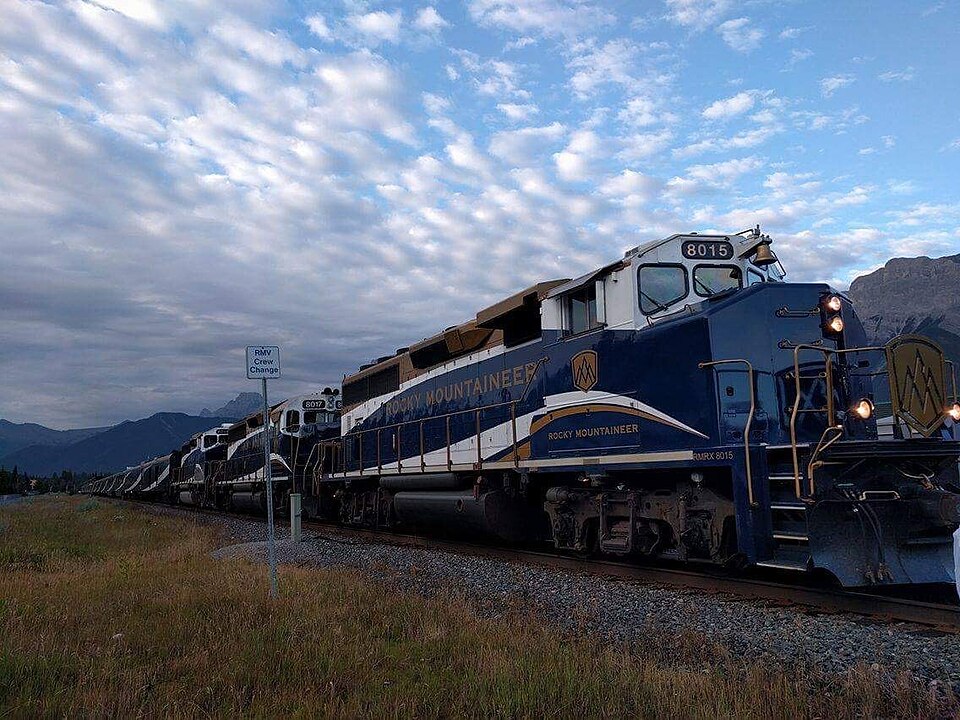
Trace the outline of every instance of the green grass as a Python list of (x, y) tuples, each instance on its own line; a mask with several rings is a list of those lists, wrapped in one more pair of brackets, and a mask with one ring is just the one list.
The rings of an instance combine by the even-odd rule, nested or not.
[(3, 508), (0, 519), (0, 717), (236, 717), (474, 717), (478, 718), (599, 717), (693, 718), (942, 717), (957, 709), (951, 698), (934, 697), (905, 677), (883, 685), (867, 671), (829, 680), (801, 673), (737, 663), (698, 636), (652, 639), (648, 648), (629, 650), (595, 638), (559, 633), (522, 606), (512, 606), (494, 619), (484, 619), (467, 599), (453, 594), (433, 601), (406, 595), (350, 572), (281, 568), (280, 599), (270, 602), (263, 568), (241, 560), (215, 562), (208, 554), (218, 541), (215, 530), (180, 519), (158, 518), (133, 507), (73, 498), (52, 498)]

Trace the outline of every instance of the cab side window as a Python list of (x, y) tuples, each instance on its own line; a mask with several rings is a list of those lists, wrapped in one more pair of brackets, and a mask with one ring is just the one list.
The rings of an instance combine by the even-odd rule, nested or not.
[(290, 410), (287, 414), (287, 428), (298, 428), (300, 424), (300, 415), (299, 411), (295, 410)]
[(688, 293), (688, 282), (686, 269), (680, 265), (648, 265), (639, 267), (638, 274), (638, 292), (640, 309), (646, 315), (650, 315), (667, 310), (674, 303), (686, 297)]
[[(601, 326), (603, 323), (598, 312), (597, 283), (590, 283), (565, 296), (563, 300), (566, 334), (571, 335), (576, 335)], [(604, 302), (601, 297), (600, 302)]]

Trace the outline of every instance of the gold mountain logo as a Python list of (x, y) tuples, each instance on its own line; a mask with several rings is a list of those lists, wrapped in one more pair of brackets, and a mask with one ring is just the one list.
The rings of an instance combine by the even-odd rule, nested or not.
[(572, 379), (575, 387), (585, 392), (591, 390), (596, 384), (598, 380), (598, 374), (597, 353), (592, 350), (587, 350), (579, 353), (571, 358)]
[(944, 422), (945, 392), (944, 355), (940, 347), (924, 337), (908, 335), (895, 338), (887, 344), (886, 349), (893, 412), (912, 429), (925, 436), (929, 436)]

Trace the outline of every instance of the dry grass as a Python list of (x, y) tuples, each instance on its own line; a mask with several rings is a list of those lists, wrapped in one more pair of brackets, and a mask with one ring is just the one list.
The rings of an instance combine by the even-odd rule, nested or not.
[(208, 556), (217, 539), (214, 530), (185, 521), (151, 516), (131, 508), (78, 499), (52, 498), (2, 509), (0, 523), (0, 717), (276, 716), (313, 717), (587, 717), (718, 718), (945, 717), (954, 709), (949, 700), (936, 699), (907, 679), (883, 686), (867, 672), (826, 684), (776, 668), (744, 667), (706, 650), (699, 638), (682, 638), (632, 653), (590, 638), (558, 636), (548, 625), (516, 608), (496, 619), (480, 619), (463, 597), (429, 600), (401, 594), (347, 572), (282, 568), (280, 600), (269, 602), (263, 568), (244, 561), (214, 561)]

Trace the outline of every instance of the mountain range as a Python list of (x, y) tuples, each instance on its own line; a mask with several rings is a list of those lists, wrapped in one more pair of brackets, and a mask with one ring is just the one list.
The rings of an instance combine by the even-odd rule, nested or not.
[(181, 445), (193, 435), (225, 422), (233, 422), (234, 418), (192, 416), (181, 413), (167, 413), (161, 412), (140, 420), (124, 422), (70, 444), (49, 445), (39, 444), (23, 447), (0, 458), (0, 465), (9, 468), (16, 466), (22, 471), (32, 475), (47, 476), (65, 469), (80, 473), (113, 472), (154, 457), (160, 456)]
[(70, 430), (55, 430), (33, 423), (16, 424), (0, 418), (0, 457), (24, 447), (32, 445), (63, 446), (77, 442), (108, 429), (107, 427)]
[(259, 393), (244, 392), (215, 411), (204, 408), (199, 415), (161, 412), (139, 420), (122, 422), (114, 426), (68, 430), (55, 430), (33, 423), (19, 424), (0, 419), (0, 466), (9, 469), (15, 467), (28, 474), (46, 476), (67, 469), (82, 473), (113, 472), (163, 454), (181, 445), (193, 435), (223, 423), (231, 423), (259, 409), (263, 398)]

